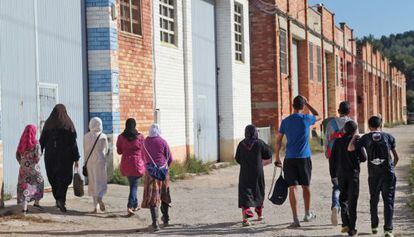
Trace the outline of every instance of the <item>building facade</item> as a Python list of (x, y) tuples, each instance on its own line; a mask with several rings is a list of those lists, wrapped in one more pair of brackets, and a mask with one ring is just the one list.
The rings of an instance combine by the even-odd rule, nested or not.
[(23, 4), (21, 0), (0, 2), (0, 30), (9, 34), (0, 34), (0, 184), (6, 193), (15, 193), (18, 165), (15, 161), (14, 154), (20, 134), (26, 124), (33, 123), (41, 128), (56, 102), (66, 105), (78, 131), (78, 146), (82, 148), (82, 136), (87, 130), (88, 119), (96, 116), (101, 118), (110, 143), (110, 150), (108, 170), (110, 174), (119, 165), (119, 156), (116, 152), (116, 141), (124, 126), (125, 120), (131, 117), (137, 120), (138, 130), (146, 135), (150, 125), (155, 122), (161, 125), (163, 136), (169, 143), (177, 161), (182, 161), (191, 156), (206, 162), (232, 160), (239, 141), (244, 138), (244, 127), (250, 123), (276, 131), (282, 119), (292, 113), (292, 99), (299, 94), (306, 96), (324, 118), (336, 116), (338, 103), (347, 99), (352, 105), (351, 116), (358, 121), (361, 131), (366, 131), (368, 117), (380, 113), (388, 124), (406, 120), (405, 77), (368, 43), (357, 44), (353, 30), (345, 23), (337, 24), (333, 13), (321, 5), (309, 6), (306, 0), (93, 0), (54, 2), (37, 0), (30, 4)]
[[(324, 118), (332, 117), (337, 115), (337, 107), (341, 101), (348, 100), (351, 106), (351, 117), (359, 122), (361, 131), (367, 131), (367, 119), (373, 115), (381, 115), (386, 123), (394, 123), (403, 121), (405, 114), (405, 97), (402, 97), (405, 92), (405, 78), (394, 68), (389, 65), (389, 61), (379, 52), (374, 51), (369, 44), (358, 45), (352, 29), (345, 23), (337, 24), (333, 13), (322, 5), (309, 6), (307, 0), (294, 1), (290, 0), (255, 0), (250, 2), (251, 42), (251, 59), (252, 115), (253, 123), (261, 127), (271, 127), (273, 132), (277, 132), (281, 120), (292, 112), (291, 104), (294, 97), (299, 94), (307, 97), (309, 101)], [(314, 127), (315, 131), (319, 127), (317, 123)]]
[[(251, 123), (250, 92), (250, 71), (248, 2), (244, 0), (237, 1), (229, 0), (218, 1), (204, 0), (189, 1), (145, 0), (86, 0), (87, 23), (89, 98), (89, 117), (96, 116), (103, 118), (105, 132), (110, 135), (111, 147), (115, 149), (116, 138), (122, 130), (124, 121), (129, 117), (137, 118), (139, 130), (145, 134), (150, 124), (155, 121), (161, 125), (164, 137), (168, 140), (175, 157), (180, 160), (193, 156), (204, 161), (214, 161), (232, 159), (238, 142), (244, 137), (243, 130), (245, 125)], [(119, 158), (113, 151), (111, 155), (112, 164), (117, 165)]]

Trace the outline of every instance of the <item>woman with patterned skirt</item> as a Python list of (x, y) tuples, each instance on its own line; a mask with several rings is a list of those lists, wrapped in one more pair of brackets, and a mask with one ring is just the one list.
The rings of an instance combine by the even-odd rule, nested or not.
[(17, 201), (22, 207), (24, 213), (26, 214), (28, 210), (27, 204), (30, 202), (35, 200), (34, 207), (41, 209), (39, 202), (43, 197), (44, 185), (44, 180), (41, 173), (40, 167), (38, 163), (40, 159), (41, 154), (40, 150), (41, 150), (39, 143), (36, 138), (37, 129), (35, 125), (27, 125), (21, 137), (16, 153), (16, 158), (20, 165), (19, 173), (18, 177), (17, 194)]
[[(142, 208), (149, 208), (151, 212), (152, 222), (152, 227), (154, 231), (158, 231), (160, 228), (158, 222), (158, 218), (159, 206), (161, 206), (162, 218), (165, 227), (169, 224), (169, 216), (168, 211), (170, 206), (171, 200), (169, 186), (169, 174), (164, 181), (158, 180), (151, 176), (146, 171), (144, 182), (144, 192), (142, 204)], [(144, 146), (146, 153), (145, 159), (146, 164), (154, 162), (159, 168), (166, 164), (171, 165), (173, 158), (167, 142), (160, 136), (161, 132), (158, 124), (153, 124), (150, 129), (149, 136), (145, 139)]]

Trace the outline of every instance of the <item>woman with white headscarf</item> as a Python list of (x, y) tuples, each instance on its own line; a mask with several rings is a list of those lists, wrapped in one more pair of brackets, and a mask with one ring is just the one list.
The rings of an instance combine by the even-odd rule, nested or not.
[(87, 162), (88, 178), (88, 192), (89, 196), (93, 197), (94, 207), (93, 213), (96, 213), (105, 211), (105, 205), (102, 200), (104, 195), (107, 190), (107, 162), (106, 160), (108, 152), (108, 145), (107, 136), (103, 132), (103, 127), (101, 118), (93, 117), (89, 124), (89, 131), (84, 137), (84, 152), (85, 162)]
[[(142, 204), (142, 208), (149, 208), (151, 213), (153, 230), (157, 232), (160, 228), (158, 222), (158, 217), (159, 207), (161, 207), (162, 217), (161, 219), (166, 227), (169, 223), (169, 217), (168, 210), (170, 206), (171, 200), (169, 186), (169, 175), (167, 175), (166, 179), (162, 181), (150, 176), (146, 171), (144, 183), (144, 192)], [(144, 148), (146, 153), (145, 160), (146, 164), (155, 163), (159, 167), (166, 165), (170, 166), (173, 160), (173, 158), (169, 147), (166, 141), (161, 136), (161, 131), (158, 124), (154, 124), (150, 127), (149, 136), (145, 139)]]

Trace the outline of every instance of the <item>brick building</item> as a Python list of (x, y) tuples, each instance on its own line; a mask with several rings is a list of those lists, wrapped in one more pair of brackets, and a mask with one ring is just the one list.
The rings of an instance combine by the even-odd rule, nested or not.
[[(291, 106), (292, 100), (298, 94), (304, 95), (320, 114), (325, 118), (337, 115), (337, 107), (340, 102), (346, 100), (351, 104), (351, 117), (360, 122), (362, 132), (367, 130), (366, 122), (369, 116), (380, 113), (384, 118), (385, 122), (394, 123), (403, 120), (405, 97), (402, 97), (405, 92), (404, 77), (389, 66), (389, 60), (383, 57), (380, 52), (374, 51), (370, 45), (357, 45), (353, 30), (345, 23), (337, 24), (333, 13), (322, 5), (309, 6), (306, 0), (255, 0), (250, 2), (251, 42), (251, 60), (252, 115), (253, 123), (260, 127), (272, 127), (274, 133), (278, 128), (281, 120), (292, 112)], [(393, 75), (388, 72), (394, 70)]]
[(375, 50), (372, 45), (366, 42), (364, 42), (358, 45), (357, 72), (357, 83), (358, 121), (361, 131), (367, 131), (368, 127), (367, 121), (371, 115), (381, 115), (385, 123), (391, 124), (406, 121), (406, 107), (405, 90), (405, 76), (395, 68), (391, 66), (389, 60), (383, 56), (380, 52)]
[[(225, 0), (215, 2), (203, 0), (190, 1), (144, 0), (140, 1), (126, 0), (87, 0), (87, 7), (89, 79), (89, 117), (96, 116), (103, 118), (105, 131), (109, 136), (113, 149), (117, 136), (122, 131), (124, 120), (131, 116), (137, 119), (139, 130), (145, 133), (152, 122), (160, 123), (164, 135), (169, 143), (176, 158), (181, 160), (193, 155), (204, 161), (216, 161), (220, 155), (221, 160), (232, 158), (238, 142), (243, 138), (244, 125), (251, 123), (250, 92), (250, 70), (248, 5), (246, 0), (235, 1)], [(113, 165), (117, 166), (119, 159), (116, 154), (112, 153)]]
[[(37, 123), (40, 129), (56, 102), (66, 104), (78, 130), (78, 145), (82, 149), (82, 134), (87, 131), (88, 119), (95, 116), (102, 118), (110, 143), (110, 172), (119, 164), (119, 158), (115, 153), (115, 144), (127, 118), (134, 117), (138, 123), (138, 129), (146, 134), (151, 122), (160, 123), (164, 136), (169, 143), (177, 160), (192, 156), (203, 161), (232, 160), (238, 143), (244, 136), (244, 127), (252, 122), (259, 127), (270, 127), (276, 132), (282, 119), (292, 112), (292, 99), (299, 94), (306, 96), (324, 118), (336, 115), (339, 102), (347, 99), (352, 105), (351, 116), (358, 121), (362, 132), (367, 130), (367, 119), (372, 115), (381, 114), (387, 124), (406, 121), (406, 79), (402, 73), (390, 65), (390, 61), (366, 43), (357, 45), (353, 30), (345, 23), (337, 24), (333, 13), (321, 5), (309, 6), (307, 0), (97, 0), (69, 1), (64, 5), (39, 0), (35, 4), (21, 8), (18, 1), (8, 1), (0, 11), (4, 16), (0, 22), (10, 34), (0, 35), (0, 42), (3, 50), (0, 59), (1, 70), (0, 105), (0, 189), (14, 193), (18, 166), (13, 157), (19, 133), (27, 123)], [(27, 27), (15, 26), (16, 18), (26, 23)], [(14, 79), (14, 86), (20, 91), (11, 91), (10, 77)]]

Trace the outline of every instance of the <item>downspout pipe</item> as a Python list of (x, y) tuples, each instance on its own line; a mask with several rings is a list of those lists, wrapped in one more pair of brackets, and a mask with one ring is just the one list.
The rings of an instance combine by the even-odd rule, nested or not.
[(188, 63), (188, 50), (187, 52), (188, 44), (188, 38), (186, 37), (189, 31), (187, 23), (188, 16), (188, 12), (186, 11), (188, 2), (188, 0), (183, 0), (182, 3), (183, 25), (183, 55), (184, 77), (184, 96), (185, 100), (184, 104), (185, 108), (185, 126), (186, 154), (188, 158), (189, 158), (191, 154), (190, 145), (190, 136), (192, 136), (192, 134), (190, 134), (190, 127), (189, 125), (190, 121), (189, 116), (190, 118), (189, 112), (190, 114), (189, 93), (189, 81), (192, 77), (191, 78), (188, 74), (188, 67), (190, 66)]
[(155, 56), (156, 58), (155, 51), (155, 19), (154, 4), (156, 4), (156, 1), (153, 1), (151, 5), (152, 19), (152, 58), (153, 78), (153, 104), (154, 122), (156, 123), (160, 123), (160, 114), (158, 108), (156, 93), (156, 76), (157, 78), (156, 71), (157, 73), (156, 61)]
[(218, 66), (218, 58), (217, 33), (218, 35), (217, 28), (218, 23), (217, 21), (217, 17), (216, 2), (218, 1), (214, 1), (214, 16), (215, 42), (215, 69), (216, 67), (215, 80), (216, 100), (216, 111), (217, 119), (216, 117), (217, 123), (217, 162), (221, 161), (220, 149), (221, 151), (220, 140), (220, 120), (219, 99), (219, 90), (218, 86), (219, 74), (220, 69)]

